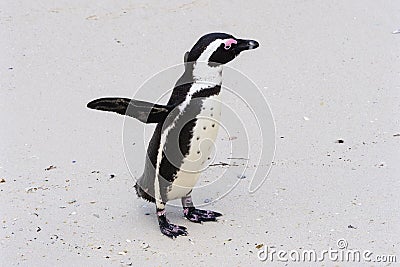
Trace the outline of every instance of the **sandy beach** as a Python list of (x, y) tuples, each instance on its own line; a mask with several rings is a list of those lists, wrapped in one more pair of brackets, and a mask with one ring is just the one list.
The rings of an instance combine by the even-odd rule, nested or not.
[[(355, 263), (328, 259), (311, 263), (317, 266), (394, 265), (397, 263), (379, 263), (376, 256), (395, 255), (400, 263), (400, 179), (400, 62), (399, 58), (400, 34), (392, 33), (400, 29), (400, 6), (397, 1), (315, 1), (229, 1), (137, 1), (129, 3), (125, 1), (2, 1), (0, 11), (1, 52), (0, 63), (0, 141), (0, 266), (267, 266), (272, 260), (260, 261), (259, 250), (293, 251), (315, 250), (318, 254), (327, 249), (371, 251), (370, 262), (363, 259)], [(181, 208), (173, 206), (167, 208), (168, 219), (188, 228), (189, 235), (172, 240), (160, 234), (153, 204), (137, 198), (133, 185), (143, 170), (145, 144), (154, 127), (118, 115), (90, 110), (85, 107), (90, 100), (105, 96), (131, 97), (153, 75), (183, 61), (183, 55), (202, 34), (216, 31), (227, 32), (239, 37), (256, 39), (261, 45), (258, 49), (242, 54), (228, 65), (242, 72), (260, 89), (272, 111), (276, 132), (273, 125), (263, 132), (270, 137), (262, 148), (256, 139), (249, 138), (249, 151), (236, 150), (237, 155), (249, 155), (249, 168), (240, 176), (241, 167), (213, 166), (202, 175), (200, 185), (210, 185), (192, 193), (197, 204), (224, 214), (218, 222), (195, 224), (183, 218)], [(222, 131), (217, 140), (217, 162), (227, 162), (228, 144), (240, 144), (243, 132), (238, 130), (231, 139)], [(265, 175), (272, 165), (267, 179), (255, 193), (248, 193), (251, 175), (261, 169)], [(259, 150), (272, 151), (276, 144), (275, 156), (272, 163), (266, 160), (259, 162), (252, 156)], [(155, 101), (175, 83), (177, 76), (167, 86), (139, 96)], [(243, 115), (241, 106), (225, 91), (227, 104)], [(221, 172), (231, 178), (219, 185), (210, 183)], [(274, 257), (273, 265), (295, 265), (292, 260), (282, 261)], [(310, 262), (301, 260), (300, 266), (309, 266)], [(223, 81), (234, 83), (228, 74)], [(338, 248), (338, 241), (344, 242), (346, 247)], [(221, 118), (229, 121), (226, 111)], [(251, 133), (255, 130), (248, 126), (246, 130)], [(238, 158), (234, 163), (243, 166)]]

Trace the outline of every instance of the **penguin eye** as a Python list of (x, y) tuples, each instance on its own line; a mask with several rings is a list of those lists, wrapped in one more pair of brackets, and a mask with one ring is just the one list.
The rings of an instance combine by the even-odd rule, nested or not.
[(235, 39), (231, 38), (232, 39), (228, 39), (224, 44), (224, 48), (225, 50), (229, 50), (230, 49), (232, 44), (237, 44), (237, 41)]

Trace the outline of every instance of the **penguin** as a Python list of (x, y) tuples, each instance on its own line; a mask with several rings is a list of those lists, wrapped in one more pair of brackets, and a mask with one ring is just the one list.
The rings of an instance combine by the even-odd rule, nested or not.
[(188, 235), (186, 227), (173, 224), (167, 219), (165, 208), (168, 201), (176, 199), (181, 199), (184, 217), (192, 222), (199, 223), (210, 221), (216, 221), (222, 214), (215, 211), (197, 209), (194, 205), (191, 196), (192, 190), (196, 183), (212, 150), (218, 131), (221, 112), (221, 103), (220, 96), (223, 65), (231, 61), (244, 51), (257, 48), (260, 44), (254, 40), (239, 39), (227, 33), (210, 33), (201, 37), (194, 45), (191, 50), (185, 53), (184, 57), (185, 71), (176, 83), (166, 106), (133, 99), (117, 97), (109, 97), (93, 100), (87, 104), (87, 108), (105, 111), (114, 112), (137, 119), (144, 123), (153, 123), (157, 124), (147, 149), (144, 172), (135, 185), (137, 195), (147, 201), (155, 203), (158, 222), (161, 233), (171, 238)]

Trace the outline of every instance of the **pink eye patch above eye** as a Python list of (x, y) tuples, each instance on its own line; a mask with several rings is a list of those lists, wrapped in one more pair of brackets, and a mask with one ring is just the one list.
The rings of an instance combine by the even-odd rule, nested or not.
[(237, 44), (237, 41), (236, 40), (231, 38), (232, 39), (228, 39), (225, 43), (224, 46), (225, 44), (224, 48), (227, 50), (230, 49), (232, 44)]

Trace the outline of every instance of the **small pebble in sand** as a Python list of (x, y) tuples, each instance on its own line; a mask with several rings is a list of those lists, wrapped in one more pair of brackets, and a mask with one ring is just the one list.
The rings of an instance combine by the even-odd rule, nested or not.
[(245, 179), (246, 177), (246, 175), (242, 174), (241, 175), (237, 175), (237, 178), (240, 179)]
[(337, 143), (341, 144), (345, 142), (344, 141), (343, 139), (340, 139), (336, 140), (336, 144)]
[(58, 168), (57, 167), (53, 165), (48, 166), (50, 167), (45, 168), (45, 171), (49, 171), (50, 170)]
[(141, 249), (145, 249), (149, 248), (149, 244), (145, 243), (142, 243), (141, 247), (143, 248)]
[(357, 229), (357, 228), (351, 225), (348, 225), (348, 228), (351, 229)]
[(378, 165), (379, 169), (380, 168), (386, 167), (386, 163), (384, 162), (380, 162)]
[(400, 29), (393, 31), (392, 34), (399, 34), (400, 33)]
[(29, 187), (25, 188), (25, 190), (27, 193), (31, 193), (36, 191), (40, 189), (42, 190), (46, 190), (49, 188), (45, 188), (41, 186), (37, 187)]
[(96, 214), (93, 214), (94, 217), (99, 218), (100, 218), (100, 215)]
[(126, 239), (126, 242), (131, 243), (132, 241), (130, 239)]
[(93, 15), (86, 17), (86, 20), (98, 20), (98, 19), (97, 15)]
[(309, 121), (310, 119), (310, 118), (305, 116), (303, 118), (305, 121)]
[(208, 203), (212, 201), (210, 199), (206, 199), (205, 198), (204, 203)]
[(1, 178), (0, 181), (0, 183), (5, 183), (7, 181), (3, 178)]

